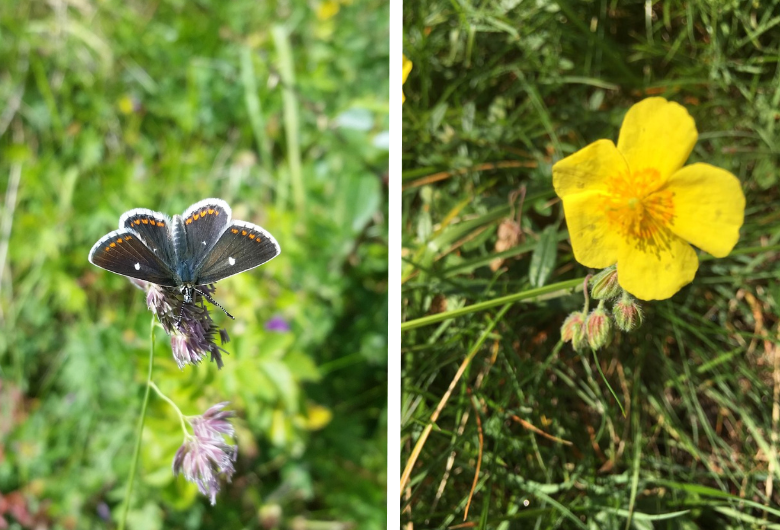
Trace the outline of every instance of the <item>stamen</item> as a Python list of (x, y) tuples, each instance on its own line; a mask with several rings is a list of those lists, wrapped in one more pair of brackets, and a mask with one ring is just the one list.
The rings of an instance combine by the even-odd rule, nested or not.
[(653, 249), (657, 255), (660, 250), (669, 248), (672, 235), (668, 228), (674, 224), (674, 193), (663, 188), (665, 181), (654, 167), (628, 173), (622, 173), (611, 177), (607, 182), (607, 193), (601, 196), (602, 200), (601, 206), (611, 227), (627, 239), (632, 240), (638, 248), (645, 251)]

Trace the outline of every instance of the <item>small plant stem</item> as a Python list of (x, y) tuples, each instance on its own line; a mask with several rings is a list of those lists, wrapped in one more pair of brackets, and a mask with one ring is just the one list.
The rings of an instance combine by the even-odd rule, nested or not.
[(142, 435), (151, 386), (152, 384), (151, 377), (153, 369), (153, 364), (155, 340), (154, 333), (155, 323), (155, 316), (152, 316), (150, 331), (150, 349), (148, 371), (146, 387), (142, 404), (141, 413), (138, 424), (136, 441), (126, 491), (122, 513), (117, 530), (124, 530), (129, 509), (131, 494), (140, 453)]
[(185, 418), (181, 411), (173, 401), (161, 392), (161, 391), (154, 382), (150, 382), (150, 386), (154, 389), (158, 396), (164, 400), (175, 409), (179, 417), (182, 428), (186, 437), (190, 435), (186, 427)]
[(569, 290), (575, 289), (582, 283), (582, 279), (578, 278), (527, 290), (522, 292), (471, 305), (450, 311), (427, 316), (401, 323), (400, 327), (402, 332), (443, 321), (448, 319), (466, 315), (509, 303), (537, 299), (535, 298), (549, 295), (550, 298), (569, 294)]
[(602, 370), (598, 359), (595, 350), (591, 350), (593, 354), (594, 362), (596, 365), (597, 369), (610, 392), (616, 401), (622, 413), (623, 417), (626, 417), (626, 413), (620, 400), (615, 392), (609, 383), (605, 375)]
[(589, 302), (590, 300), (588, 290), (588, 283), (593, 274), (588, 274), (583, 281), (583, 288), (584, 302), (583, 315), (587, 316), (589, 309)]

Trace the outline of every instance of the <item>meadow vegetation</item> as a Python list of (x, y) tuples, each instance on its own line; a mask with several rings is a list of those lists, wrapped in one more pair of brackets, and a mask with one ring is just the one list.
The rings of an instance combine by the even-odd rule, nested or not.
[(4, 200), (0, 229), (0, 516), (14, 528), (114, 528), (128, 478), (149, 353), (151, 317), (142, 293), (126, 279), (91, 266), (86, 257), (94, 242), (115, 228), (122, 212), (139, 206), (173, 215), (205, 197), (221, 197), (232, 206), (234, 218), (259, 223), (277, 238), (282, 254), (265, 266), (220, 282), (214, 297), (237, 318), (233, 322), (216, 309), (212, 316), (230, 335), (222, 371), (208, 362), (178, 370), (167, 335), (157, 328), (153, 381), (188, 415), (202, 414), (208, 407), (226, 400), (237, 414), (238, 461), (232, 483), (223, 485), (214, 507), (170, 467), (183, 433), (172, 407), (152, 393), (127, 528), (275, 528), (384, 528), (386, 469), (387, 116), (388, 6), (382, 1), (258, 2), (254, 0), (47, 2), (14, 0), (0, 4), (0, 186)]
[[(403, 180), (402, 468), (409, 463), (407, 486), (401, 490), (402, 523), (414, 528), (478, 528), (685, 529), (780, 528), (780, 308), (778, 156), (780, 152), (780, 7), (778, 2), (522, 1), (489, 2), (426, 0), (404, 4), (404, 54), (415, 64), (404, 87)], [(622, 333), (596, 356), (560, 345), (560, 327), (567, 315), (583, 306), (582, 280), (590, 271), (574, 261), (561, 205), (552, 188), (551, 165), (597, 139), (616, 139), (621, 122), (630, 105), (652, 94), (681, 103), (695, 119), (700, 138), (688, 162), (708, 162), (738, 176), (748, 200), (740, 240), (730, 257), (714, 260), (702, 253), (696, 280), (668, 300), (644, 303), (645, 323), (634, 333)], [(626, 411), (625, 417), (598, 370), (602, 370)]]

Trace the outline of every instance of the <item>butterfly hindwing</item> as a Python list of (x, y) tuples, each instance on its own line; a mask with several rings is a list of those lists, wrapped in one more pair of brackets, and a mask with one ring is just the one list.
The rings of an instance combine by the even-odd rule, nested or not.
[(124, 213), (120, 218), (119, 229), (131, 229), (136, 232), (150, 249), (172, 269), (175, 267), (176, 259), (170, 233), (170, 218), (163, 214), (148, 209), (138, 208)]
[(171, 268), (143, 242), (138, 232), (131, 229), (121, 229), (110, 233), (99, 240), (92, 248), (89, 255), (89, 261), (95, 265), (114, 273), (147, 281), (164, 286), (176, 286)]
[(182, 216), (187, 241), (188, 257), (192, 257), (192, 262), (196, 268), (212, 248), (230, 222), (231, 218), (231, 210), (228, 204), (220, 199), (211, 198), (200, 201), (189, 207)]
[(212, 283), (241, 272), (251, 269), (269, 261), (280, 253), (279, 245), (273, 237), (261, 227), (244, 221), (233, 221), (227, 228), (197, 269), (194, 274), (197, 285), (202, 285)]

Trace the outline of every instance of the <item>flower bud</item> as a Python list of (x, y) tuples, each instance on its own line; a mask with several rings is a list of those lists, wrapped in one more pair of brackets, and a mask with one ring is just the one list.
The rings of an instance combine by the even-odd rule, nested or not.
[(612, 341), (613, 332), (611, 318), (603, 306), (604, 302), (602, 301), (597, 308), (588, 315), (585, 325), (588, 343), (594, 351), (606, 346)]
[(594, 299), (601, 300), (610, 300), (615, 298), (620, 294), (622, 290), (618, 283), (618, 274), (615, 266), (611, 266), (594, 276), (592, 280), (591, 295)]
[(641, 326), (643, 319), (643, 314), (640, 306), (632, 296), (624, 292), (620, 300), (615, 303), (613, 307), (613, 313), (617, 327), (622, 331), (629, 332)]
[(569, 315), (564, 322), (561, 328), (561, 337), (564, 342), (571, 342), (575, 351), (580, 351), (586, 343), (586, 336), (584, 327), (585, 315), (584, 311), (577, 311)]

